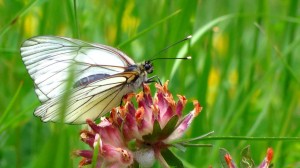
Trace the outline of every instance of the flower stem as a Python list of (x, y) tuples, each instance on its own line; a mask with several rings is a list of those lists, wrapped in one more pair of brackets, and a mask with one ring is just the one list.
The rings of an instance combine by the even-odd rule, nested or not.
[(211, 144), (193, 144), (185, 143), (180, 144), (185, 147), (213, 147), (213, 145)]
[(163, 157), (159, 151), (155, 151), (155, 155), (157, 159), (163, 168), (170, 168), (168, 164)]
[(96, 168), (98, 160), (98, 156), (100, 144), (100, 139), (98, 139), (96, 143), (95, 141), (93, 155), (92, 160), (92, 164), (91, 168)]
[(238, 136), (223, 136), (217, 137), (219, 136), (215, 136), (213, 137), (208, 137), (199, 139), (197, 139), (202, 141), (211, 140), (242, 140), (259, 141), (264, 141), (268, 140), (281, 141), (299, 141), (300, 139), (300, 137), (254, 137)]
[(214, 133), (214, 131), (210, 131), (212, 132), (209, 132), (205, 134), (198, 137), (189, 139), (176, 141), (174, 142), (175, 144), (178, 143), (187, 143), (198, 140), (203, 139), (208, 136)]

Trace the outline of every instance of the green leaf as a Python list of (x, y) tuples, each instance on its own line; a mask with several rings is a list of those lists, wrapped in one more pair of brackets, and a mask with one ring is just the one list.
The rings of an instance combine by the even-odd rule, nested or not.
[(249, 145), (243, 149), (241, 155), (242, 155), (242, 159), (240, 163), (240, 167), (243, 168), (251, 168), (255, 167), (255, 165), (253, 159), (251, 158), (250, 151), (250, 147)]
[(164, 149), (166, 150), (162, 150), (161, 153), (161, 154), (170, 167), (182, 168), (184, 167), (182, 161), (175, 156), (169, 149)]
[[(0, 127), (2, 128), (3, 127), (3, 123), (5, 122), (3, 122), (7, 117), (9, 113), (12, 109), (15, 104), (18, 97), (23, 86), (23, 82), (20, 82), (20, 83), (17, 90), (14, 95), (8, 106), (2, 114), (0, 113), (1, 114), (0, 117), (0, 125), (1, 123)], [(1, 130), (0, 132), (1, 134)]]
[(175, 127), (178, 121), (179, 117), (176, 115), (174, 115), (168, 122), (164, 128), (163, 129), (160, 136), (160, 139), (164, 139), (166, 138), (174, 131), (176, 127)]
[(155, 119), (153, 126), (153, 131), (151, 135), (151, 133), (147, 135), (144, 135), (143, 138), (146, 142), (152, 143), (158, 140), (160, 135), (162, 131), (158, 121), (156, 120)]

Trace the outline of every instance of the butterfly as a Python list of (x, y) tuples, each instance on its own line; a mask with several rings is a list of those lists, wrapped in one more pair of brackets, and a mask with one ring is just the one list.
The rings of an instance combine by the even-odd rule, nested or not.
[(135, 91), (142, 86), (142, 83), (146, 83), (153, 82), (153, 78), (148, 78), (147, 75), (153, 72), (153, 66), (150, 60), (137, 64), (129, 57), (121, 51), (112, 47), (104, 45), (85, 42), (80, 40), (63, 37), (51, 36), (38, 36), (29, 39), (24, 42), (21, 47), (21, 53), (22, 59), (30, 75), (34, 82), (35, 87), (35, 91), (42, 105), (35, 109), (34, 115), (40, 117), (42, 121), (46, 122), (50, 121), (55, 122), (60, 121), (61, 115), (61, 102), (63, 102), (63, 96), (66, 90), (66, 85), (69, 78), (70, 69), (73, 69), (74, 79), (67, 105), (64, 117), (64, 122), (72, 124), (81, 124), (85, 123), (86, 119), (90, 119), (94, 120), (103, 116), (113, 108), (119, 105), (124, 95)]

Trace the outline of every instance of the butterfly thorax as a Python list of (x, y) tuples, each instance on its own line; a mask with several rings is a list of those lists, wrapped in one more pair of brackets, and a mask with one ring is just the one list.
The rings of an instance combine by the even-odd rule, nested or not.
[(147, 75), (148, 74), (153, 72), (153, 67), (151, 62), (150, 61), (146, 61), (144, 62), (139, 64), (133, 65), (128, 66), (124, 72), (125, 73), (132, 74), (127, 76), (129, 76), (127, 83), (131, 88), (132, 91), (134, 91), (141, 87), (142, 83), (146, 82), (148, 80)]
[(136, 65), (132, 65), (128, 66), (128, 68), (123, 72), (126, 73), (127, 73), (129, 78), (127, 79), (127, 83), (129, 87), (130, 87), (132, 91), (134, 91), (141, 87), (142, 83), (147, 80), (147, 70), (146, 72), (143, 64), (138, 64)]

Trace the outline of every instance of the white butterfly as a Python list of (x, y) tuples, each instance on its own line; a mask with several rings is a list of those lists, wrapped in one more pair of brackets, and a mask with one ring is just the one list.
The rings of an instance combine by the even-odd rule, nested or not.
[(39, 36), (26, 40), (21, 47), (21, 52), (22, 58), (31, 77), (34, 81), (35, 85), (35, 91), (42, 104), (35, 110), (34, 114), (39, 117), (45, 122), (52, 121), (56, 122), (60, 120), (61, 104), (64, 93), (66, 89), (66, 84), (68, 80), (71, 67), (74, 67), (74, 72), (75, 79), (68, 102), (64, 118), (64, 123), (79, 124), (85, 123), (86, 119), (96, 119), (104, 115), (114, 107), (119, 105), (123, 96), (140, 88), (143, 82), (152, 82), (151, 78), (147, 79), (147, 74), (152, 73), (153, 69), (151, 61), (146, 61), (138, 65), (130, 58), (122, 52), (114, 48), (107, 46), (98, 44), (94, 44), (70, 38), (50, 36)]

